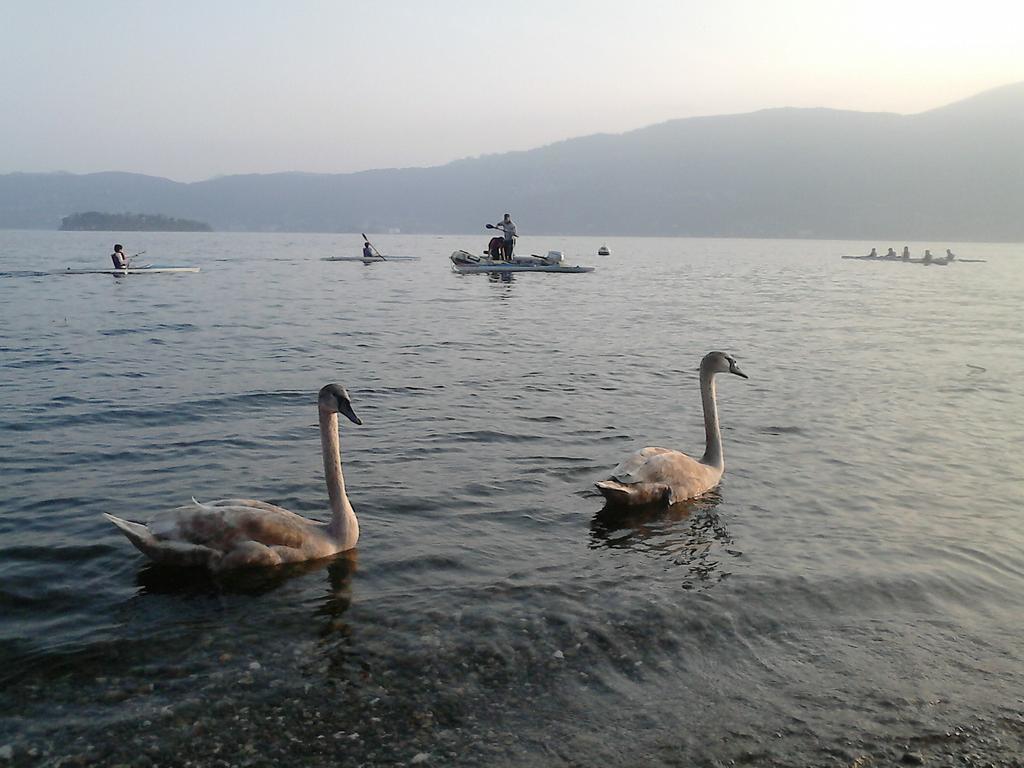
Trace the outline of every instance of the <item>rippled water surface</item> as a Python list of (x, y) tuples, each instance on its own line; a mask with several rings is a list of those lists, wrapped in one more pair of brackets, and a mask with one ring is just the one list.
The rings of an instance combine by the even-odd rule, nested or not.
[[(601, 240), (523, 237), (520, 251), (557, 249), (598, 271), (581, 275), (520, 274), (506, 280), (450, 274), (446, 257), (453, 249), (482, 247), (486, 237), (378, 237), (378, 248), (422, 260), (370, 265), (323, 262), (322, 256), (358, 252), (358, 235), (139, 234), (118, 236), (152, 262), (200, 265), (200, 274), (134, 277), (32, 275), (29, 271), (107, 264), (111, 234), (0, 232), (0, 755), (14, 765), (728, 765), (882, 765), (919, 756), (931, 765), (1018, 765), (1024, 741), (1022, 642), (1024, 599), (1024, 246), (959, 244), (955, 252), (988, 261), (940, 267), (840, 260), (884, 243), (612, 238), (610, 257), (593, 256)], [(358, 550), (331, 562), (214, 578), (152, 567), (99, 513), (140, 520), (190, 499), (254, 496), (316, 518), (328, 516), (316, 425), (315, 392), (331, 380), (347, 385), (364, 426), (343, 424), (341, 438), (348, 490), (363, 527)], [(696, 367), (711, 348), (733, 353), (750, 378), (723, 377), (718, 387), (727, 467), (722, 486), (698, 502), (627, 518), (605, 517), (592, 484), (628, 453), (649, 444), (701, 453), (703, 436)]]

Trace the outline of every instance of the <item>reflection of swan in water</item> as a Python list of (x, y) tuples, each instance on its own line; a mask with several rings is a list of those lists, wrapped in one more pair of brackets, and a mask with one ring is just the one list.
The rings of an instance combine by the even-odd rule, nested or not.
[(343, 586), (347, 586), (358, 565), (358, 552), (354, 549), (339, 554), (335, 557), (285, 564), (276, 568), (237, 569), (216, 573), (202, 567), (183, 568), (149, 561), (139, 569), (136, 579), (141, 594), (153, 594), (195, 596), (236, 594), (253, 596), (271, 593), (294, 580), (326, 569), (333, 593)]
[[(337, 636), (347, 637), (350, 630), (344, 616), (353, 601), (352, 580), (358, 566), (358, 552), (354, 548), (330, 558), (287, 564), (274, 568), (239, 569), (216, 573), (204, 568), (182, 568), (148, 562), (140, 568), (137, 577), (140, 597), (159, 595), (183, 597), (187, 599), (212, 598), (220, 600), (221, 610), (228, 605), (246, 615), (238, 621), (247, 621), (251, 611), (245, 598), (240, 602), (232, 596), (263, 597), (271, 602), (262, 604), (272, 613), (299, 612), (296, 619), (303, 628), (313, 628), (322, 642)], [(322, 597), (315, 598), (316, 606), (312, 614), (308, 614), (310, 584), (297, 583), (296, 589), (301, 590), (302, 600), (297, 602), (294, 590), (287, 590), (283, 595), (272, 597), (270, 593), (318, 572), (325, 572), (327, 576), (326, 590)], [(263, 636), (265, 617), (255, 616), (252, 620)]]
[(320, 559), (353, 548), (358, 540), (359, 528), (357, 519), (346, 494), (341, 464), (338, 431), (338, 414), (342, 413), (355, 424), (362, 423), (352, 409), (347, 391), (338, 384), (330, 384), (321, 389), (318, 400), (319, 421), (325, 473), (332, 513), (330, 524), (307, 519), (275, 505), (249, 499), (224, 499), (202, 504), (198, 502), (159, 514), (147, 525), (129, 522), (108, 514), (103, 515), (120, 529), (139, 550), (157, 562), (179, 566), (204, 566), (216, 572), (242, 567), (274, 565)]
[(742, 554), (734, 548), (732, 537), (715, 511), (722, 498), (714, 490), (697, 499), (692, 499), (666, 507), (620, 508), (606, 507), (596, 514), (591, 522), (591, 549), (605, 549), (651, 555), (668, 560), (675, 566), (686, 568), (690, 577), (684, 583), (684, 588), (690, 589), (719, 581), (730, 574), (722, 569), (722, 563), (726, 556), (735, 558)]
[(716, 399), (715, 376), (719, 373), (730, 373), (747, 378), (740, 370), (733, 358), (721, 352), (713, 351), (704, 356), (700, 366), (700, 383), (706, 434), (706, 450), (701, 459), (696, 460), (678, 451), (656, 447), (646, 447), (635, 453), (613, 469), (609, 479), (595, 483), (610, 505), (639, 505), (659, 503), (671, 504), (703, 494), (718, 485), (724, 470), (724, 462)]

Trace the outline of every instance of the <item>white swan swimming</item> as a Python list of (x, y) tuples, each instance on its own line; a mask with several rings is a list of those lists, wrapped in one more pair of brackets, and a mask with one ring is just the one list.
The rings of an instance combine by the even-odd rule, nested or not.
[(724, 470), (724, 462), (716, 399), (715, 375), (719, 373), (729, 373), (748, 378), (738, 367), (735, 360), (724, 352), (711, 351), (701, 360), (699, 380), (703, 406), (706, 437), (706, 449), (702, 459), (696, 460), (678, 451), (657, 447), (646, 447), (636, 452), (613, 469), (608, 480), (596, 482), (596, 486), (610, 504), (627, 506), (660, 503), (671, 504), (701, 495), (718, 485)]
[(147, 525), (132, 522), (104, 513), (105, 517), (122, 531), (139, 550), (157, 562), (183, 566), (204, 566), (213, 571), (313, 560), (354, 548), (360, 535), (358, 521), (346, 493), (341, 464), (337, 414), (342, 414), (357, 425), (362, 423), (353, 411), (347, 390), (337, 384), (328, 384), (321, 389), (318, 398), (318, 409), (324, 467), (332, 515), (328, 524), (308, 519), (269, 503), (248, 499), (223, 499), (202, 504), (193, 499), (191, 504), (160, 513)]

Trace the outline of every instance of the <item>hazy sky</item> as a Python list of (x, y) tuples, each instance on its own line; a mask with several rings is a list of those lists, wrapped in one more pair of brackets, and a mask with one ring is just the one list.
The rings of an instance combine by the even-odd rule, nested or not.
[(370, 168), (440, 164), (460, 157), (528, 148), (579, 135), (627, 130), (673, 118), (789, 106), (815, 106), (910, 113), (929, 109), (999, 85), (1024, 80), (1024, 3), (1019, 0), (664, 0), (522, 0), (515, 2), (432, 0), (315, 0), (0, 0), (0, 171), (134, 171), (188, 181), (224, 174), (283, 171), (344, 172)]

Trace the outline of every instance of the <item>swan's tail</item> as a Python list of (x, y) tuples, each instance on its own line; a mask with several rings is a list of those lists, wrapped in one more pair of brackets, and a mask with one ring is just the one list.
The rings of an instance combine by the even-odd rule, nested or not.
[(613, 480), (605, 480), (594, 483), (601, 494), (611, 503), (625, 503), (630, 499), (631, 495), (628, 487), (617, 481)]
[(127, 538), (143, 553), (149, 555), (157, 544), (156, 540), (147, 527), (141, 524), (128, 521), (106, 513), (102, 513), (104, 517), (124, 533)]
[(667, 485), (650, 483), (626, 484), (613, 479), (598, 481), (595, 485), (605, 498), (608, 506), (613, 507), (638, 507), (650, 505), (661, 505), (673, 503), (673, 496), (671, 487)]
[(172, 539), (158, 539), (147, 526), (125, 520), (103, 512), (103, 516), (121, 530), (138, 550), (155, 561), (166, 564), (180, 566), (201, 566), (216, 568), (221, 558), (221, 554), (210, 547), (185, 541), (179, 541)]

